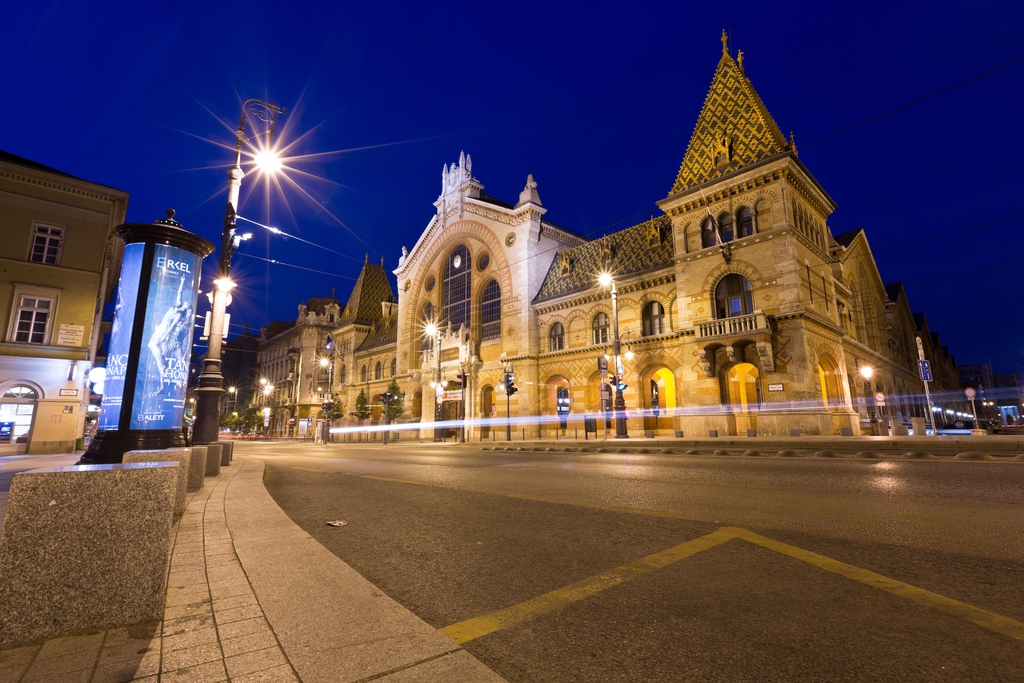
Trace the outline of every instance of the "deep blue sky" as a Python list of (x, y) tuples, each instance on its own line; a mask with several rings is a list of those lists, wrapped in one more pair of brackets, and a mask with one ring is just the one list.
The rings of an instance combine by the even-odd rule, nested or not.
[[(418, 3), (280, 2), (79, 3), (59, 1), (8, 5), (0, 25), (5, 61), (0, 73), (0, 148), (130, 193), (129, 221), (152, 221), (174, 206), (184, 227), (214, 240), (220, 231), (229, 152), (211, 143), (232, 144), (241, 98), (265, 96), (291, 108), (278, 131), (301, 154), (337, 152), (291, 164), (331, 182), (292, 175), (320, 204), (358, 235), (358, 239), (294, 189), (265, 203), (249, 177), (239, 211), (355, 257), (347, 259), (260, 232), (242, 250), (352, 278), (366, 253), (394, 268), (402, 244), (411, 247), (434, 212), (442, 165), (467, 150), (488, 193), (514, 203), (528, 173), (534, 173), (550, 220), (593, 237), (648, 217), (671, 187), (720, 54), (720, 30), (730, 32), (730, 48), (744, 50), (746, 72), (784, 132), (794, 131), (801, 158), (840, 206), (829, 222), (834, 233), (864, 226), (886, 282), (904, 281), (914, 310), (922, 310), (961, 364), (993, 360), (998, 371), (1024, 370), (1024, 316), (1020, 315), (1024, 176), (1024, 61), (817, 146), (814, 141), (1024, 55), (1024, 6), (1018, 1), (957, 3), (733, 4), (711, 3)], [(258, 326), (271, 318), (292, 319), (299, 301), (337, 289), (344, 299), (353, 281), (237, 258), (233, 321)], [(927, 237), (1016, 217), (996, 226), (920, 242)]]

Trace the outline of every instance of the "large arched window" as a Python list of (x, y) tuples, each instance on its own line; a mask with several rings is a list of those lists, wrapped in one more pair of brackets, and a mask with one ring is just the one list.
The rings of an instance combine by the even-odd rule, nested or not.
[(340, 384), (345, 385), (347, 381), (347, 367), (344, 365), (342, 365), (340, 371)]
[(724, 213), (719, 218), (719, 225), (723, 243), (725, 243), (733, 241), (735, 235), (734, 230), (735, 224), (732, 215), (728, 213)]
[(659, 335), (665, 332), (664, 309), (660, 302), (653, 301), (644, 306), (642, 318), (643, 336)]
[(600, 312), (594, 318), (592, 322), (593, 336), (593, 344), (607, 344), (609, 337), (609, 320), (607, 314)]
[(383, 376), (382, 365), (380, 361), (378, 361), (375, 366), (374, 375), (374, 380), (380, 380)]
[(364, 364), (361, 369), (361, 379), (362, 383), (367, 381), (367, 377), (368, 371), (367, 365)]
[(557, 322), (552, 325), (549, 336), (550, 346), (550, 351), (559, 351), (564, 349), (565, 339), (564, 326), (559, 322)]
[(390, 370), (390, 376), (393, 377), (397, 374), (397, 358), (393, 358), (391, 361)]
[(499, 339), (501, 335), (501, 289), (497, 281), (492, 279), (485, 286), (481, 302), (481, 340)]
[(715, 293), (717, 319), (747, 315), (753, 312), (751, 286), (748, 280), (741, 275), (735, 273), (726, 276), (719, 282)]
[(458, 331), (462, 325), (469, 325), (470, 321), (471, 293), (471, 258), (468, 248), (463, 245), (458, 245), (450, 253), (443, 271), (443, 306), (441, 322), (450, 326), (453, 332)]
[(752, 215), (749, 208), (744, 207), (739, 211), (738, 216), (739, 229), (738, 230), (738, 237), (741, 238), (750, 236), (754, 234), (754, 228)]
[(710, 217), (703, 221), (701, 228), (701, 247), (704, 248), (712, 247), (716, 245), (717, 241), (714, 224)]

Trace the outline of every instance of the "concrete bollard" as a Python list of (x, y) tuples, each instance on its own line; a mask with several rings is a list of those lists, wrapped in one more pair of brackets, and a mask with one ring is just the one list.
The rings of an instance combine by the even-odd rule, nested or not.
[(179, 462), (138, 463), (56, 467), (31, 470), (13, 475), (0, 547), (0, 644), (21, 643), (92, 630), (99, 630), (162, 619), (166, 574)]
[(221, 466), (224, 467), (229, 466), (231, 459), (231, 454), (233, 443), (226, 441), (220, 441), (219, 443), (221, 447)]
[(227, 457), (226, 461), (222, 458), (222, 466), (230, 464), (233, 460), (233, 448), (235, 444), (234, 441), (223, 441), (219, 442), (224, 446), (224, 449), (227, 453)]
[(919, 417), (912, 417), (911, 421), (913, 433), (914, 436), (926, 436), (926, 422), (925, 418)]
[(123, 463), (152, 462), (163, 462), (174, 461), (178, 462), (178, 475), (174, 507), (174, 514), (179, 516), (184, 513), (186, 494), (191, 453), (189, 448), (171, 448), (162, 450), (139, 450), (126, 452), (123, 457)]
[(198, 491), (204, 485), (206, 468), (207, 450), (207, 446), (192, 446), (191, 453), (187, 489), (189, 491)]
[(205, 475), (206, 477), (215, 476), (220, 475), (222, 445), (218, 442), (206, 444), (207, 452)]

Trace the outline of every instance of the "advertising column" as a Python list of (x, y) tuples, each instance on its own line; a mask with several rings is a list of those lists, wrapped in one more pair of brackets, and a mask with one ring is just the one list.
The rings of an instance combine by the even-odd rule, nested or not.
[(97, 433), (80, 463), (87, 464), (121, 462), (124, 451), (140, 449), (159, 449), (185, 445), (182, 428), (196, 306), (202, 259), (214, 250), (211, 243), (182, 229), (169, 210), (168, 217), (153, 224), (125, 224), (117, 228), (117, 234), (125, 243), (125, 247), (108, 352), (106, 381)]

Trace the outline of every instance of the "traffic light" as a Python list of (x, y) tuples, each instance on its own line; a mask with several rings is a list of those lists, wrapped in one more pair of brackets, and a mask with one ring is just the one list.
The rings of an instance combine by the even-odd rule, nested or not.
[(510, 373), (505, 373), (505, 382), (504, 382), (506, 394), (507, 396), (511, 396), (518, 391), (514, 384), (514, 376)]
[(617, 379), (617, 387), (620, 392), (624, 392), (628, 386), (623, 380), (623, 379), (620, 375)]

